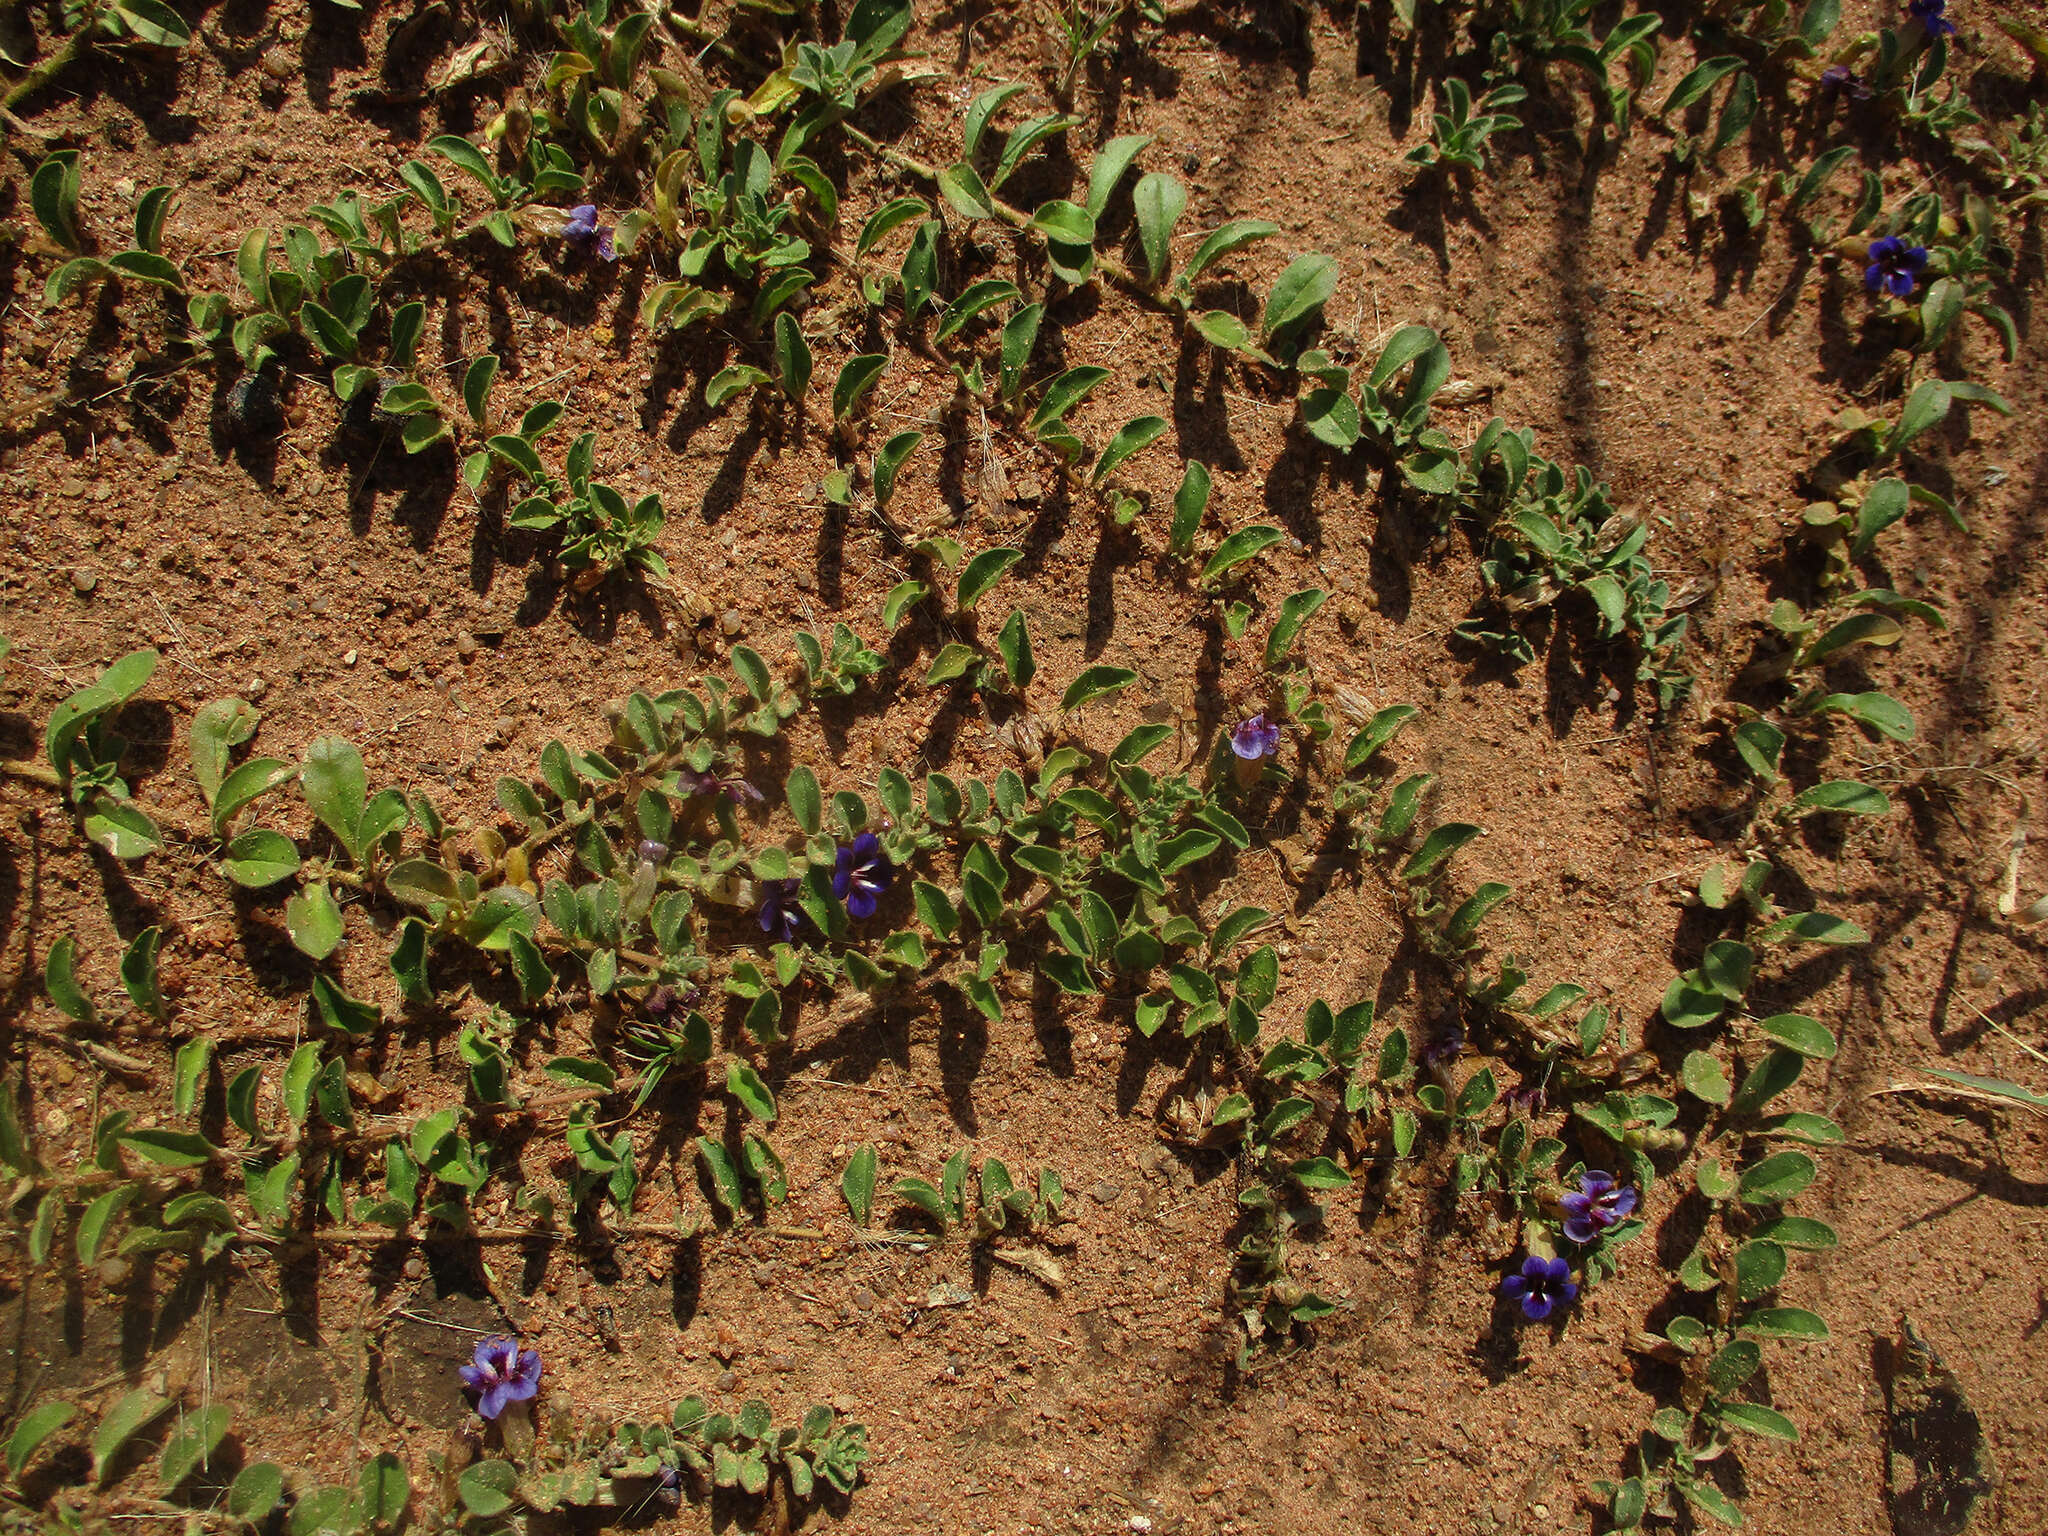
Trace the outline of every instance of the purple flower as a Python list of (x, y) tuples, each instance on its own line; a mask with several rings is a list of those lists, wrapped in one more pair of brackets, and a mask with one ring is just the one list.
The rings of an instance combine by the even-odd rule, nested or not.
[(1568, 1304), (1575, 1299), (1579, 1286), (1570, 1279), (1570, 1266), (1562, 1259), (1546, 1259), (1532, 1254), (1525, 1259), (1519, 1273), (1506, 1276), (1499, 1286), (1501, 1296), (1520, 1302), (1524, 1316), (1531, 1321), (1543, 1321), (1559, 1304)]
[(1573, 1243), (1589, 1244), (1631, 1214), (1637, 1206), (1639, 1195), (1634, 1187), (1619, 1184), (1613, 1176), (1602, 1170), (1588, 1170), (1580, 1175), (1580, 1189), (1562, 1195), (1561, 1204), (1566, 1214), (1562, 1230)]
[(1945, 17), (1946, 0), (1909, 0), (1908, 12), (1911, 19), (1920, 23), (1931, 40), (1955, 34), (1957, 30), (1956, 25)]
[(785, 942), (793, 941), (805, 917), (796, 899), (800, 881), (795, 878), (768, 879), (762, 882), (762, 900), (758, 920), (763, 931)]
[(1823, 70), (1820, 80), (1823, 91), (1831, 95), (1842, 94), (1855, 101), (1867, 100), (1871, 94), (1871, 88), (1864, 80), (1847, 66), (1842, 64), (1834, 64)]
[(666, 844), (652, 839), (644, 839), (638, 845), (637, 854), (640, 862), (658, 865), (664, 864), (668, 858), (670, 850)]
[(1466, 1038), (1465, 1030), (1459, 1021), (1452, 1019), (1426, 1042), (1421, 1052), (1423, 1064), (1433, 1067), (1458, 1060), (1465, 1046)]
[(1241, 759), (1256, 761), (1276, 754), (1281, 734), (1278, 726), (1267, 722), (1262, 712), (1240, 723), (1229, 735), (1231, 750)]
[(615, 261), (617, 256), (614, 244), (614, 226), (602, 226), (597, 223), (597, 210), (594, 205), (578, 205), (570, 210), (568, 219), (561, 232), (563, 237), (587, 254), (593, 254), (607, 262)]
[(893, 868), (881, 847), (879, 837), (871, 832), (863, 832), (852, 843), (837, 850), (832, 886), (835, 896), (844, 902), (849, 915), (856, 920), (865, 920), (875, 913), (880, 895), (889, 887)]
[(672, 1465), (662, 1465), (657, 1472), (655, 1479), (654, 1497), (665, 1507), (671, 1510), (677, 1509), (681, 1503), (682, 1483), (680, 1469)]
[(1869, 264), (1865, 273), (1866, 287), (1872, 292), (1884, 291), (1903, 299), (1912, 295), (1925, 271), (1928, 253), (1924, 247), (1908, 245), (1902, 237), (1886, 236), (1873, 241), (1868, 248)]
[(679, 775), (680, 782), (691, 794), (704, 795), (722, 792), (728, 800), (736, 804), (762, 803), (765, 798), (762, 792), (742, 777), (722, 778), (711, 772), (695, 773), (686, 768)]
[(537, 1351), (520, 1349), (515, 1337), (497, 1336), (480, 1341), (475, 1347), (473, 1363), (459, 1367), (459, 1374), (465, 1386), (479, 1393), (478, 1411), (485, 1419), (494, 1420), (513, 1402), (530, 1400), (537, 1395), (543, 1365)]

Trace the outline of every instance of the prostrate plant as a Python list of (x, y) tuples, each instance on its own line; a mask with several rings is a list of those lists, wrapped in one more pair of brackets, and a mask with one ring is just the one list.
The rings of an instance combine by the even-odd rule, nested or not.
[(1527, 90), (1513, 82), (1493, 86), (1480, 98), (1476, 117), (1470, 87), (1454, 75), (1440, 81), (1439, 110), (1433, 113), (1433, 138), (1408, 151), (1403, 161), (1424, 170), (1482, 171), (1488, 168), (1488, 142), (1493, 135), (1521, 129), (1522, 121), (1503, 110), (1527, 99)]
[(52, 307), (93, 280), (135, 279), (178, 293), (186, 288), (183, 272), (161, 253), (162, 230), (176, 199), (168, 186), (153, 186), (136, 195), (132, 245), (103, 259), (85, 254), (89, 238), (79, 218), (80, 177), (77, 150), (57, 150), (37, 167), (30, 180), (30, 205), (49, 237), (71, 257), (52, 271), (45, 285), (44, 304)]
[(1691, 678), (1676, 662), (1688, 622), (1684, 612), (1673, 613), (1669, 585), (1657, 577), (1645, 550), (1649, 529), (1638, 516), (1618, 512), (1584, 465), (1571, 473), (1534, 452), (1532, 431), (1511, 431), (1496, 417), (1476, 440), (1468, 456), (1482, 505), (1492, 512), (1487, 553), (1480, 570), (1500, 615), (1465, 620), (1456, 629), (1462, 637), (1495, 648), (1520, 665), (1535, 661), (1534, 649), (1513, 624), (1517, 617), (1549, 607), (1573, 590), (1590, 600), (1602, 639), (1629, 639), (1638, 657), (1638, 679), (1653, 686), (1660, 712), (1672, 709), (1689, 691)]

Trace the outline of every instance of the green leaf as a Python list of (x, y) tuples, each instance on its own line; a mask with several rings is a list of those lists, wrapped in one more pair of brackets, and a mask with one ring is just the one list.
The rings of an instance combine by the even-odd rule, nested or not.
[(1683, 109), (1707, 94), (1727, 75), (1742, 67), (1743, 61), (1736, 56), (1719, 56), (1703, 62), (1683, 77), (1658, 111), (1658, 116), (1667, 116), (1674, 111)]
[(1391, 743), (1402, 727), (1420, 711), (1414, 705), (1394, 705), (1378, 711), (1354, 736), (1347, 746), (1343, 760), (1343, 771), (1349, 773), (1364, 765), (1371, 757)]
[(1081, 119), (1059, 115), (1049, 115), (1032, 120), (1012, 131), (1005, 143), (990, 181), (991, 190), (1000, 188), (1024, 157), (1040, 144), (1078, 124)]
[(1716, 1105), (1727, 1105), (1732, 1092), (1732, 1087), (1719, 1059), (1707, 1051), (1693, 1051), (1686, 1056), (1681, 1066), (1681, 1078), (1687, 1091), (1705, 1102)]
[(1211, 233), (1201, 244), (1180, 279), (1181, 287), (1190, 289), (1208, 267), (1224, 256), (1257, 241), (1279, 233), (1281, 226), (1266, 221), (1253, 219), (1239, 219), (1227, 222)]
[(282, 1469), (272, 1462), (257, 1462), (244, 1467), (232, 1481), (227, 1492), (226, 1505), (229, 1515), (259, 1527), (275, 1509), (283, 1496), (285, 1478)]
[(394, 1529), (403, 1518), (411, 1497), (410, 1481), (405, 1467), (395, 1454), (388, 1451), (379, 1454), (364, 1465), (357, 1474), (356, 1501), (361, 1514), (373, 1524)]
[(795, 317), (787, 311), (776, 314), (774, 329), (774, 352), (779, 381), (785, 394), (790, 400), (800, 402), (808, 389), (813, 369), (812, 352)]
[(181, 48), (190, 41), (190, 30), (183, 17), (163, 0), (113, 0), (113, 8), (129, 32), (142, 42), (155, 46), (174, 49)]
[(886, 507), (893, 495), (896, 479), (903, 464), (924, 439), (924, 433), (917, 431), (906, 431), (890, 437), (877, 453), (872, 474), (872, 488), (877, 507)]
[(1014, 609), (997, 636), (996, 645), (1012, 687), (1021, 691), (1027, 687), (1037, 672), (1024, 613)]
[(73, 1419), (77, 1411), (74, 1405), (62, 1402), (49, 1402), (36, 1407), (22, 1416), (8, 1442), (6, 1456), (11, 1480), (18, 1484), (29, 1461), (43, 1442)]
[(1191, 317), (1190, 322), (1198, 334), (1213, 345), (1229, 351), (1252, 352), (1252, 333), (1241, 319), (1223, 310), (1211, 310)]
[(1042, 436), (1046, 429), (1063, 420), (1067, 412), (1110, 376), (1110, 370), (1100, 366), (1084, 365), (1067, 369), (1052, 381), (1029, 421), (1029, 430), (1035, 435)]
[(1133, 190), (1133, 202), (1142, 247), (1145, 253), (1148, 280), (1156, 288), (1169, 266), (1172, 232), (1187, 206), (1188, 192), (1184, 184), (1172, 176), (1154, 172), (1141, 178)]
[(1904, 446), (1945, 419), (1955, 397), (1951, 384), (1938, 380), (1926, 380), (1916, 388), (1905, 404), (1901, 418), (1885, 445), (1886, 456), (1896, 456)]
[(1013, 401), (1022, 387), (1023, 371), (1030, 358), (1044, 311), (1043, 304), (1034, 303), (1018, 308), (1004, 325), (1001, 335), (1000, 358), (1000, 393), (1004, 401)]
[(944, 168), (937, 175), (936, 184), (946, 203), (964, 218), (971, 220), (991, 219), (995, 217), (993, 198), (980, 175), (973, 166), (963, 161)]
[(745, 391), (770, 381), (770, 376), (765, 370), (746, 364), (732, 364), (720, 370), (706, 382), (704, 399), (709, 408), (717, 409)]
[(1769, 1100), (1793, 1085), (1801, 1074), (1804, 1058), (1794, 1050), (1772, 1049), (1746, 1076), (1730, 1102), (1730, 1114), (1737, 1118), (1747, 1118), (1756, 1114)]
[(1779, 776), (1779, 762), (1785, 742), (1784, 732), (1770, 722), (1759, 719), (1745, 722), (1733, 729), (1732, 739), (1738, 754), (1754, 775), (1768, 783), (1775, 782)]
[(1305, 323), (1334, 293), (1338, 282), (1339, 270), (1335, 259), (1319, 253), (1308, 253), (1293, 261), (1274, 284), (1264, 309), (1261, 330), (1268, 341)]
[(800, 764), (789, 773), (785, 786), (785, 797), (800, 828), (808, 835), (817, 835), (822, 827), (823, 811), (822, 796), (815, 774), (808, 766)]
[(103, 1417), (93, 1436), (91, 1478), (95, 1486), (102, 1485), (118, 1454), (134, 1437), (172, 1407), (171, 1401), (145, 1388), (132, 1391), (123, 1396)]
[(1167, 430), (1168, 424), (1165, 419), (1155, 416), (1142, 416), (1129, 421), (1118, 431), (1104, 450), (1091, 475), (1091, 484), (1100, 485), (1107, 476), (1134, 454), (1156, 440)]
[(870, 1219), (878, 1165), (878, 1153), (873, 1143), (867, 1143), (856, 1149), (843, 1172), (840, 1187), (856, 1226), (867, 1227)]
[(1106, 210), (1114, 190), (1137, 157), (1154, 139), (1149, 133), (1115, 136), (1100, 147), (1091, 163), (1089, 183), (1085, 206), (1090, 216), (1099, 221)]
[(165, 1444), (159, 1466), (159, 1493), (164, 1496), (172, 1494), (193, 1474), (209, 1463), (225, 1438), (231, 1422), (231, 1411), (225, 1404), (215, 1403), (184, 1419)]
[(472, 1463), (463, 1469), (457, 1481), (457, 1491), (463, 1507), (471, 1514), (481, 1519), (494, 1519), (512, 1509), (516, 1501), (517, 1471), (511, 1463), (499, 1459)]
[(1432, 830), (1402, 868), (1401, 879), (1411, 882), (1426, 881), (1455, 852), (1481, 834), (1482, 829), (1473, 824), (1447, 823)]
[(1833, 780), (1814, 785), (1794, 798), (1782, 814), (1789, 819), (1820, 812), (1866, 815), (1881, 815), (1890, 812), (1891, 804), (1884, 792), (1874, 787), (1850, 780)]
[(2005, 1080), (1945, 1068), (1923, 1067), (1922, 1071), (1941, 1081), (2018, 1106), (2038, 1110), (2048, 1110), (2048, 1097)]
[(51, 239), (68, 251), (79, 252), (83, 245), (76, 216), (81, 184), (77, 149), (62, 149), (53, 152), (38, 165), (30, 179), (29, 198), (33, 212)]
[(1327, 1157), (1317, 1156), (1296, 1161), (1289, 1165), (1289, 1175), (1306, 1190), (1336, 1190), (1348, 1188), (1352, 1182), (1351, 1175)]
[(855, 355), (843, 366), (834, 385), (832, 400), (835, 421), (851, 421), (862, 397), (875, 386), (887, 366), (889, 356), (877, 353)]
[(1904, 704), (1882, 692), (1865, 692), (1856, 694), (1837, 693), (1824, 696), (1811, 706), (1812, 713), (1841, 713), (1882, 736), (1899, 741), (1912, 741), (1917, 733), (1914, 717)]
[(1327, 601), (1329, 593), (1318, 589), (1307, 589), (1290, 595), (1281, 602), (1280, 611), (1267, 640), (1264, 656), (1265, 665), (1269, 670), (1277, 667), (1293, 647), (1306, 623)]
[(731, 1213), (738, 1214), (743, 1211), (745, 1202), (743, 1187), (737, 1167), (723, 1145), (707, 1136), (699, 1136), (696, 1140), (696, 1148), (710, 1175), (714, 1194)]
[(221, 866), (222, 870), (234, 883), (250, 889), (265, 888), (298, 873), (302, 865), (296, 847), (280, 833), (264, 828), (255, 828), (240, 834), (227, 844)]
[(777, 1105), (772, 1091), (752, 1066), (738, 1060), (729, 1063), (727, 1078), (727, 1090), (745, 1110), (763, 1123), (772, 1124), (777, 1116)]
[(81, 1262), (87, 1265), (95, 1263), (109, 1223), (143, 1190), (141, 1184), (125, 1183), (117, 1185), (91, 1201), (81, 1215), (76, 1234), (75, 1247)]
[(45, 730), (45, 748), (49, 764), (68, 785), (70, 779), (72, 750), (78, 738), (95, 718), (127, 702), (147, 683), (160, 657), (153, 648), (130, 653), (110, 665), (93, 683), (67, 697), (53, 709)]
[(1168, 541), (1170, 553), (1185, 555), (1191, 551), (1208, 503), (1211, 487), (1211, 476), (1207, 466), (1197, 461), (1190, 461), (1186, 466), (1181, 484), (1176, 493), (1173, 518)]
[(1770, 1407), (1750, 1402), (1732, 1401), (1720, 1403), (1718, 1413), (1723, 1424), (1766, 1438), (1786, 1442), (1796, 1442), (1799, 1438), (1797, 1429), (1792, 1420)]
[(1743, 1172), (1738, 1182), (1738, 1191), (1742, 1200), (1750, 1204), (1777, 1204), (1794, 1198), (1808, 1186), (1817, 1174), (1819, 1168), (1812, 1158), (1801, 1152), (1788, 1150), (1772, 1154)]
[(157, 962), (162, 936), (161, 927), (152, 926), (141, 931), (126, 948), (120, 966), (120, 975), (124, 988), (135, 1005), (153, 1018), (162, 1019), (166, 1012), (166, 1004), (160, 988)]
[(1762, 1308), (1751, 1312), (1739, 1319), (1739, 1327), (1745, 1332), (1767, 1338), (1778, 1338), (1805, 1341), (1822, 1341), (1829, 1337), (1827, 1325), (1820, 1317), (1801, 1308)]
[(1067, 688), (1061, 699), (1061, 712), (1069, 712), (1086, 704), (1119, 691), (1138, 680), (1138, 674), (1132, 670), (1104, 664), (1097, 664), (1084, 669)]
[(65, 1015), (76, 1022), (91, 1023), (96, 1015), (93, 1005), (75, 979), (76, 942), (73, 936), (67, 934), (55, 939), (46, 955), (44, 971), (44, 989), (51, 1002)]
[(1285, 536), (1279, 528), (1261, 524), (1242, 529), (1225, 538), (1204, 566), (1197, 580), (1206, 586), (1219, 581), (1232, 570), (1283, 540)]
[(1028, 227), (1064, 244), (1086, 247), (1092, 245), (1095, 238), (1095, 219), (1084, 209), (1064, 199), (1053, 199), (1039, 206), (1034, 212)]
[(259, 758), (250, 760), (229, 772), (219, 783), (213, 797), (212, 824), (216, 836), (225, 836), (227, 826), (238, 812), (259, 797), (298, 773), (291, 764), (276, 759)]
[(233, 748), (249, 740), (254, 733), (258, 722), (258, 712), (238, 697), (210, 701), (196, 713), (189, 730), (189, 746), (193, 772), (209, 805), (213, 802), (226, 774), (229, 756)]
[(353, 1035), (368, 1035), (382, 1023), (382, 1011), (374, 1005), (355, 998), (324, 972), (316, 972), (311, 983), (311, 997), (315, 1014), (329, 1028)]
[(315, 740), (308, 748), (301, 776), (302, 792), (316, 815), (355, 860), (361, 861), (362, 851), (356, 843), (357, 829), (367, 798), (366, 777), (362, 757), (353, 745), (339, 736), (329, 735)]
[(972, 645), (957, 641), (947, 643), (936, 655), (924, 680), (926, 686), (934, 687), (953, 682), (966, 675), (980, 660), (980, 652)]
[(552, 1081), (571, 1088), (586, 1087), (608, 1092), (616, 1086), (617, 1073), (605, 1063), (587, 1058), (567, 1057), (556, 1057), (546, 1063), (543, 1070)]
[(1824, 1060), (1834, 1058), (1837, 1047), (1833, 1033), (1817, 1021), (1802, 1015), (1789, 1013), (1777, 1015), (1757, 1021), (1756, 1027), (1778, 1043), (1806, 1057)]
[(1834, 1229), (1824, 1222), (1810, 1218), (1790, 1216), (1781, 1216), (1760, 1224), (1753, 1230), (1756, 1237), (1769, 1240), (1788, 1248), (1812, 1251), (1828, 1251), (1838, 1246), (1839, 1239)]
[(1023, 552), (1017, 548), (1001, 547), (983, 551), (972, 558), (962, 570), (956, 589), (955, 608), (959, 611), (971, 611), (982, 596), (1023, 557)]
[(962, 129), (962, 157), (971, 160), (976, 156), (989, 122), (1005, 102), (1027, 89), (1023, 82), (1007, 82), (995, 86), (977, 96), (970, 104), (963, 118)]
[(315, 883), (287, 900), (284, 916), (287, 932), (295, 947), (316, 961), (324, 960), (340, 945), (343, 935), (342, 916), (329, 887), (324, 883)]
[(893, 231), (905, 224), (927, 218), (931, 208), (924, 199), (913, 195), (904, 195), (879, 206), (863, 226), (855, 247), (855, 258), (865, 256)]

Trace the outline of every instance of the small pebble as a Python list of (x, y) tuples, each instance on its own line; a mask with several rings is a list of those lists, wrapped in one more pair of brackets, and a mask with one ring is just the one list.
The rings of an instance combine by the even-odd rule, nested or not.
[(743, 619), (737, 609), (727, 609), (721, 618), (721, 628), (728, 637), (737, 636), (742, 632), (744, 625)]
[(96, 588), (98, 581), (97, 573), (87, 568), (77, 568), (71, 574), (71, 583), (75, 591), (82, 595), (89, 594)]

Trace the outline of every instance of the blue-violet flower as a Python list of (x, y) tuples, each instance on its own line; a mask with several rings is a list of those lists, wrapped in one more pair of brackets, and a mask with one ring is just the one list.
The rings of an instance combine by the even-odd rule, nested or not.
[(793, 941), (805, 917), (797, 901), (799, 882), (796, 878), (767, 879), (761, 884), (762, 900), (758, 920), (763, 931), (785, 942)]
[(483, 1339), (475, 1347), (473, 1363), (459, 1367), (459, 1374), (465, 1386), (479, 1393), (478, 1411), (484, 1419), (495, 1420), (512, 1402), (530, 1400), (536, 1396), (541, 1379), (542, 1361), (537, 1351), (520, 1348), (516, 1339), (507, 1335)]
[(1909, 0), (1908, 11), (1910, 17), (1921, 24), (1931, 40), (1955, 34), (1957, 30), (1956, 25), (1945, 17), (1946, 0)]
[(1600, 1170), (1587, 1170), (1580, 1175), (1580, 1189), (1563, 1194), (1561, 1202), (1566, 1218), (1563, 1224), (1563, 1232), (1573, 1243), (1588, 1244), (1629, 1216), (1637, 1206), (1639, 1195), (1634, 1187), (1620, 1184), (1611, 1174)]
[(1280, 730), (1277, 724), (1268, 723), (1260, 712), (1239, 724), (1229, 735), (1231, 749), (1239, 758), (1253, 761), (1276, 755), (1280, 740)]
[(1845, 64), (1834, 64), (1823, 70), (1820, 80), (1823, 90), (1831, 95), (1839, 93), (1855, 101), (1867, 100), (1872, 93), (1869, 84)]
[(1868, 248), (1869, 263), (1865, 273), (1866, 287), (1873, 292), (1883, 291), (1902, 299), (1912, 296), (1925, 270), (1928, 256), (1925, 247), (1908, 245), (1902, 237), (1886, 236), (1873, 241)]
[(614, 226), (598, 225), (595, 205), (578, 205), (570, 210), (568, 219), (561, 232), (564, 238), (587, 254), (593, 254), (604, 261), (611, 262), (617, 259), (614, 241)]
[(889, 888), (893, 869), (875, 833), (863, 832), (852, 843), (837, 850), (832, 886), (834, 893), (845, 905), (849, 916), (856, 920), (865, 920), (874, 914), (881, 894)]
[(1520, 1272), (1506, 1276), (1500, 1284), (1500, 1293), (1508, 1299), (1518, 1301), (1526, 1318), (1531, 1321), (1542, 1321), (1560, 1304), (1568, 1305), (1577, 1295), (1579, 1286), (1569, 1278), (1571, 1267), (1562, 1259), (1546, 1259), (1532, 1254), (1525, 1259)]

